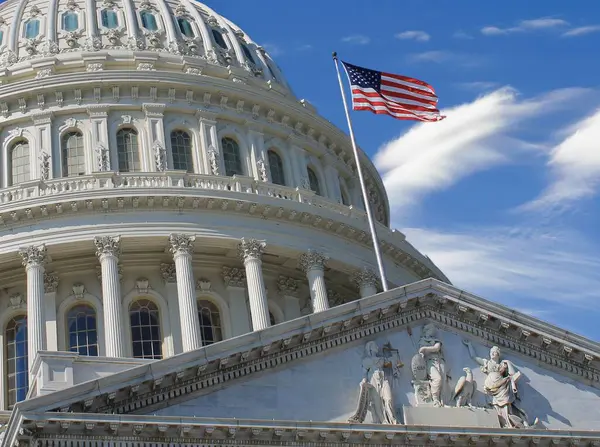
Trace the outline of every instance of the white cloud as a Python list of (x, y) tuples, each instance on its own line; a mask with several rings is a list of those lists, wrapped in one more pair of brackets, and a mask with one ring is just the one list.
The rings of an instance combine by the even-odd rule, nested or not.
[(408, 57), (408, 61), (412, 63), (445, 63), (450, 62), (455, 67), (467, 67), (472, 68), (481, 65), (483, 59), (482, 57), (473, 55), (439, 50), (433, 50), (424, 52), (409, 54)]
[(460, 39), (473, 39), (473, 36), (472, 36), (464, 31), (460, 30), (458, 30), (453, 34), (453, 38)]
[[(541, 229), (537, 226), (532, 227), (470, 228), (460, 232), (440, 232), (432, 229), (406, 228), (402, 230), (413, 245), (432, 259), (456, 286), (499, 302), (506, 302), (509, 296), (518, 301), (506, 304), (517, 305), (521, 304), (528, 313), (538, 313), (537, 305), (543, 309), (543, 302), (562, 303), (584, 307), (600, 300), (600, 258), (592, 245), (578, 234), (558, 229)], [(527, 296), (527, 303), (521, 300)]]
[(275, 57), (283, 54), (283, 52), (282, 48), (275, 44), (267, 43), (266, 43), (262, 45), (269, 55), (274, 58)]
[(487, 91), (498, 87), (498, 82), (480, 81), (474, 81), (472, 82), (464, 82), (456, 84), (459, 88), (466, 90), (481, 91)]
[(542, 193), (540, 197), (522, 207), (527, 210), (538, 210), (542, 208), (558, 208), (567, 206), (575, 200), (591, 196), (597, 193), (597, 189), (600, 185), (600, 110), (571, 126), (562, 132), (567, 136), (551, 150), (548, 165), (552, 173), (553, 180), (549, 187)]
[(514, 155), (530, 148), (531, 144), (513, 137), (513, 132), (524, 121), (569, 105), (576, 98), (586, 93), (585, 89), (567, 89), (557, 90), (536, 98), (525, 100), (519, 98), (515, 90), (505, 87), (494, 91), (471, 102), (441, 111), (447, 118), (437, 123), (418, 123), (397, 138), (383, 145), (375, 156), (375, 164), (382, 173), (389, 198), (393, 216), (404, 214), (406, 207), (411, 206), (424, 195), (450, 186), (472, 173), (488, 169), (493, 166), (510, 162)]
[(434, 62), (438, 63), (443, 62), (448, 60), (452, 57), (452, 53), (444, 51), (435, 50), (433, 51), (428, 51), (420, 53), (410, 55), (410, 59), (415, 62)]
[(370, 43), (370, 38), (366, 36), (362, 35), (351, 35), (342, 38), (341, 41), (345, 43), (360, 45), (366, 45)]
[(592, 33), (600, 32), (600, 25), (593, 25), (589, 26), (585, 26), (574, 28), (562, 34), (563, 37), (572, 37), (584, 35)]
[(515, 33), (533, 31), (551, 29), (563, 27), (570, 24), (566, 21), (561, 19), (549, 18), (536, 18), (538, 19), (523, 20), (513, 27), (502, 28), (495, 26), (486, 26), (481, 29), (481, 33), (488, 36), (505, 35)]
[(424, 31), (416, 30), (409, 30), (396, 34), (395, 37), (399, 39), (406, 40), (413, 40), (423, 42), (430, 41), (430, 35)]

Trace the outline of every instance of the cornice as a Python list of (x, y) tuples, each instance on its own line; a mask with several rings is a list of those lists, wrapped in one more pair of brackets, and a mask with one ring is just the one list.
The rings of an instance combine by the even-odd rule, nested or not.
[[(467, 293), (434, 280), (426, 280), (353, 302), (266, 329), (205, 347), (200, 350), (138, 367), (101, 379), (76, 386), (63, 393), (60, 399), (44, 396), (18, 404), (25, 410), (39, 409), (44, 410), (119, 414), (148, 413), (189, 398), (190, 392), (196, 396), (206, 394), (221, 388), (224, 383), (245, 379), (255, 373), (280, 367), (322, 352), (370, 338), (376, 334), (391, 330), (398, 331), (433, 320), (441, 327), (488, 345), (497, 345), (511, 353), (590, 386), (600, 389), (600, 344), (583, 339), (578, 346), (568, 340), (555, 338), (556, 327), (534, 320), (535, 326), (518, 323), (514, 318), (524, 316), (514, 311), (510, 313), (499, 313), (490, 306), (485, 322), (474, 310), (473, 304), (477, 301), (479, 308), (486, 309), (490, 303), (471, 295), (464, 301), (461, 296)], [(555, 347), (540, 345), (531, 340), (523, 340), (520, 334), (534, 330), (536, 337), (553, 339)], [(564, 355), (565, 347), (569, 347), (569, 356)]]
[(318, 446), (327, 447), (352, 445), (357, 447), (390, 445), (405, 446), (439, 445), (476, 446), (595, 446), (600, 445), (600, 434), (594, 431), (526, 430), (514, 430), (487, 428), (457, 428), (430, 426), (381, 425), (365, 424), (354, 425), (333, 422), (273, 421), (215, 418), (103, 415), (68, 413), (26, 413), (22, 416), (24, 428), (18, 436), (18, 440), (50, 443), (56, 447), (69, 447), (77, 440), (85, 444), (97, 442), (118, 444), (124, 441), (133, 447), (151, 444), (158, 447), (168, 447), (174, 445), (191, 445), (203, 447), (222, 446), (290, 446), (303, 447)]
[[(347, 238), (366, 247), (372, 246), (362, 212), (307, 193), (310, 198), (302, 200), (303, 190), (287, 188), (282, 197), (294, 197), (299, 200), (282, 199), (267, 194), (275, 187), (271, 185), (264, 187), (253, 180), (230, 177), (161, 173), (148, 173), (124, 176), (114, 175), (110, 184), (106, 175), (81, 176), (74, 179), (56, 179), (46, 182), (32, 183), (26, 188), (21, 186), (0, 190), (0, 197), (5, 197), (5, 203), (0, 206), (0, 227), (15, 229), (64, 215), (133, 210), (138, 211), (158, 209), (196, 212), (203, 209), (246, 214), (256, 217), (287, 222), (291, 221)], [(406, 243), (403, 237), (397, 238), (397, 233), (382, 225), (378, 225), (381, 250), (395, 262), (412, 271), (420, 278), (435, 277), (446, 279), (435, 266), (416, 250), (412, 253), (403, 247)], [(214, 183), (216, 189), (203, 189), (192, 186), (139, 187), (135, 186), (115, 187), (122, 184), (121, 177), (157, 178), (156, 184), (178, 185), (177, 179), (187, 179), (183, 184), (194, 185), (193, 180), (199, 178), (205, 179), (204, 185)], [(53, 195), (46, 192), (52, 190), (49, 185), (57, 183), (69, 184), (73, 183), (90, 185), (89, 189), (56, 188), (57, 191), (70, 191)], [(248, 182), (248, 187), (257, 193), (235, 192), (237, 182)], [(232, 188), (218, 188), (223, 183), (233, 184)], [(24, 199), (9, 201), (13, 197), (28, 197)]]

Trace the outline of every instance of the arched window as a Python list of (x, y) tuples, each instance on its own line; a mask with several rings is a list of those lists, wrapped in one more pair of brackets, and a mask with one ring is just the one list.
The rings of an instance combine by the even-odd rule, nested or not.
[(171, 146), (173, 161), (173, 168), (177, 170), (184, 170), (188, 172), (193, 172), (192, 149), (192, 141), (190, 136), (186, 131), (176, 130), (171, 133)]
[(130, 306), (130, 318), (132, 338), (133, 357), (147, 359), (162, 359), (162, 343), (159, 319), (159, 310), (155, 303), (146, 299), (140, 299), (133, 302)]
[(242, 49), (245, 56), (249, 61), (256, 65), (256, 63), (252, 54), (248, 47), (244, 44), (241, 44)]
[(228, 48), (226, 43), (221, 32), (219, 30), (213, 29), (212, 32), (214, 38), (216, 43), (222, 48), (226, 50)]
[(321, 193), (319, 181), (317, 176), (315, 172), (309, 167), (308, 166), (307, 171), (310, 189), (316, 193), (317, 195), (321, 195)]
[(40, 29), (40, 21), (37, 19), (29, 19), (25, 24), (24, 32), (25, 36), (25, 38), (29, 39), (33, 39), (37, 37), (39, 35)]
[(282, 160), (279, 154), (273, 150), (268, 150), (268, 160), (272, 183), (280, 185), (285, 185), (285, 178), (283, 164)]
[(79, 27), (78, 18), (78, 14), (75, 12), (67, 12), (62, 15), (62, 26), (63, 30), (70, 32), (77, 30)]
[(7, 406), (10, 411), (17, 402), (24, 400), (28, 391), (28, 358), (27, 335), (27, 319), (25, 315), (21, 315), (11, 319), (6, 328), (6, 357), (7, 379)]
[(22, 140), (13, 144), (13, 145), (9, 152), (11, 168), (11, 184), (14, 185), (20, 183), (25, 182), (30, 180), (30, 161), (29, 144), (27, 140)]
[(198, 313), (203, 346), (209, 345), (222, 340), (223, 339), (220, 313), (218, 308), (212, 301), (206, 300), (198, 300)]
[(63, 177), (70, 177), (74, 176), (85, 175), (85, 165), (84, 142), (83, 134), (78, 131), (73, 131), (65, 134), (62, 138), (62, 171)]
[(69, 351), (79, 353), (80, 355), (93, 356), (98, 356), (98, 345), (96, 313), (94, 309), (89, 305), (85, 304), (81, 304), (73, 307), (68, 311), (67, 318)]
[(191, 38), (195, 37), (195, 36), (191, 23), (186, 19), (181, 17), (177, 19), (177, 22), (181, 33), (186, 37)]
[(119, 171), (124, 172), (138, 172), (141, 170), (141, 166), (139, 154), (138, 137), (138, 133), (135, 129), (129, 128), (125, 128), (117, 131), (117, 146)]
[(158, 26), (156, 18), (154, 14), (150, 12), (146, 11), (142, 11), (140, 14), (142, 25), (142, 27), (150, 31), (156, 31), (158, 30)]
[(239, 146), (237, 142), (231, 138), (226, 137), (221, 140), (223, 153), (223, 157), (225, 166), (225, 174), (228, 176), (239, 175), (243, 175), (242, 164)]
[(101, 22), (102, 26), (106, 28), (111, 29), (117, 28), (119, 24), (118, 19), (117, 13), (114, 11), (109, 9), (105, 9), (101, 11)]

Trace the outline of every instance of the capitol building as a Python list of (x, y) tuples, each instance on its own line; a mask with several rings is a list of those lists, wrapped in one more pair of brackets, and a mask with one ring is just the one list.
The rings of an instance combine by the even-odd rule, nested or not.
[[(238, 26), (196, 0), (6, 0), (0, 4), (0, 349), (0, 435), (2, 446), (87, 447), (254, 446), (329, 447), (355, 445), (600, 446), (600, 344), (454, 287), (442, 271), (390, 225), (390, 210), (382, 179), (365, 153), (359, 152), (369, 201), (363, 201), (350, 139), (305, 100), (297, 97), (273, 58)], [(372, 210), (390, 290), (382, 292), (365, 207)]]

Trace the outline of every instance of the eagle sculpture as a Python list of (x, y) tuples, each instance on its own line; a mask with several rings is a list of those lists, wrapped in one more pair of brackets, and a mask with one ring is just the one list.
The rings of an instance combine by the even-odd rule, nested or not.
[(475, 392), (476, 388), (476, 383), (473, 379), (473, 375), (471, 369), (467, 367), (463, 368), (466, 374), (459, 379), (454, 390), (453, 399), (456, 403), (456, 407), (472, 406), (471, 402)]

